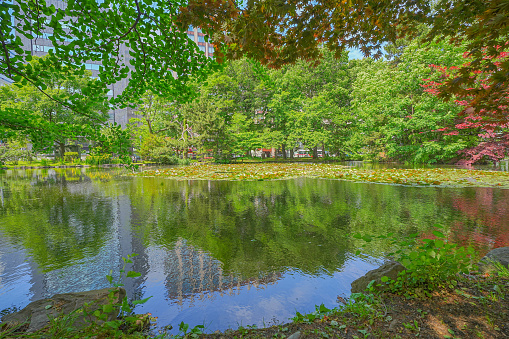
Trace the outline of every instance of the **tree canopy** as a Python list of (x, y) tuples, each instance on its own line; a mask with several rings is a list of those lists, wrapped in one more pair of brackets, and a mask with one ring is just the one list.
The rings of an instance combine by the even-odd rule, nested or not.
[[(249, 0), (235, 6), (231, 0), (215, 1), (190, 0), (188, 5), (180, 14), (184, 22), (191, 22), (208, 29), (215, 43), (225, 45), (224, 58), (235, 59), (244, 56), (256, 59), (265, 64), (276, 68), (299, 59), (316, 60), (320, 53), (320, 47), (325, 45), (339, 57), (344, 49), (353, 47), (360, 48), (366, 56), (381, 57), (384, 46), (401, 38), (421, 35), (421, 41), (430, 42), (437, 38), (448, 39), (451, 44), (459, 45), (466, 43), (466, 51), (471, 61), (456, 70), (454, 75), (442, 83), (440, 97), (448, 99), (456, 95), (465, 95), (466, 90), (473, 97), (472, 104), (476, 109), (495, 110), (507, 118), (509, 75), (509, 60), (504, 53), (509, 47), (507, 40), (509, 33), (509, 0), (459, 1), (439, 0), (435, 1), (421, 0), (379, 1), (352, 0), (348, 1), (336, 0), (290, 0), (286, 1), (274, 0), (259, 1)], [(490, 74), (484, 87), (479, 85), (480, 74)], [(428, 27), (427, 33), (422, 35), (422, 25)]]
[[(0, 3), (0, 74), (24, 86), (28, 84), (77, 115), (84, 115), (89, 104), (100, 99), (107, 86), (130, 76), (129, 84), (123, 95), (109, 100), (111, 105), (135, 105), (148, 89), (163, 97), (184, 98), (194, 93), (187, 84), (190, 77), (203, 80), (209, 71), (219, 66), (207, 57), (187, 37), (186, 31), (190, 25), (200, 27), (214, 46), (217, 61), (247, 57), (273, 68), (295, 63), (300, 59), (317, 63), (322, 59), (323, 46), (339, 59), (346, 48), (357, 47), (367, 56), (381, 57), (385, 46), (402, 38), (419, 36), (420, 42), (433, 42), (438, 38), (447, 40), (453, 45), (464, 46), (468, 60), (441, 82), (437, 94), (441, 99), (469, 96), (469, 107), (477, 112), (482, 120), (488, 111), (503, 123), (507, 123), (509, 60), (507, 56), (509, 25), (509, 0), (466, 1), (428, 0), (373, 1), (359, 0), (287, 0), (244, 1), (222, 0), (70, 0), (62, 2), (62, 7), (57, 8), (43, 0), (26, 0)], [(49, 93), (45, 81), (63, 68), (84, 73), (84, 62), (100, 62), (99, 81), (90, 83), (64, 101)], [(49, 129), (64, 134), (75, 135), (65, 126), (43, 124), (38, 119), (23, 119), (23, 111), (12, 107), (1, 110), (0, 125), (9, 129), (43, 134)], [(23, 48), (23, 39), (33, 39), (45, 35), (55, 46), (39, 68), (30, 67), (31, 53)], [(321, 106), (316, 98), (306, 104), (309, 110)], [(103, 135), (97, 129), (87, 134), (91, 138), (98, 138)]]

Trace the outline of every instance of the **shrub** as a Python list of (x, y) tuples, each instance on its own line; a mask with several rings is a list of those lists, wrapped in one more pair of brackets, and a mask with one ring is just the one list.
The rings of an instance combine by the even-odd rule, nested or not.
[(73, 163), (79, 156), (78, 152), (65, 152), (64, 155), (64, 159), (65, 161)]
[(110, 163), (111, 155), (107, 154), (103, 154), (101, 155), (91, 155), (87, 156), (86, 161), (85, 159), (86, 164), (93, 165), (98, 165)]
[(171, 165), (190, 165), (190, 159), (186, 158), (181, 159), (174, 154), (174, 150), (170, 147), (158, 147), (149, 152), (149, 158), (153, 161), (160, 164)]
[[(412, 234), (401, 239), (392, 233), (385, 236), (371, 237), (357, 234), (353, 236), (369, 242), (373, 239), (388, 239), (397, 250), (387, 255), (400, 263), (407, 269), (400, 273), (396, 281), (391, 280), (387, 277), (382, 277), (382, 282), (388, 285), (392, 292), (414, 295), (424, 294), (429, 296), (429, 292), (445, 287), (453, 288), (457, 283), (456, 279), (459, 273), (466, 273), (474, 267), (471, 259), (478, 256), (472, 247), (463, 247), (450, 243), (439, 229), (433, 230), (434, 239), (419, 239), (417, 234)], [(436, 228), (444, 228), (439, 225), (435, 225)]]
[(17, 165), (20, 160), (31, 160), (31, 152), (27, 150), (20, 148), (12, 148), (2, 147), (2, 149), (0, 149), (0, 164), (4, 164), (10, 161), (13, 165)]

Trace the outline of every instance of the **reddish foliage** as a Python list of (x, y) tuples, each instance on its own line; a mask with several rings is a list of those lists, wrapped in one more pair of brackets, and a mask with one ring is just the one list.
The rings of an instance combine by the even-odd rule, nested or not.
[[(485, 56), (483, 57), (497, 68), (492, 71), (484, 71), (474, 70), (466, 77), (458, 72), (458, 67), (447, 67), (436, 65), (429, 65), (441, 74), (441, 82), (424, 79), (425, 83), (423, 86), (428, 93), (442, 97), (452, 94), (455, 96), (455, 102), (464, 108), (454, 126), (449, 126), (435, 130), (435, 132), (442, 132), (446, 135), (477, 135), (480, 143), (474, 147), (460, 151), (466, 158), (460, 162), (467, 165), (487, 159), (497, 162), (504, 158), (509, 152), (509, 101), (508, 78), (501, 81), (494, 79), (493, 75), (499, 71), (503, 64), (509, 62), (509, 52), (500, 52), (497, 57)], [(477, 59), (463, 65), (461, 69), (469, 68), (474, 63), (479, 63)], [(469, 57), (465, 52), (464, 57)]]

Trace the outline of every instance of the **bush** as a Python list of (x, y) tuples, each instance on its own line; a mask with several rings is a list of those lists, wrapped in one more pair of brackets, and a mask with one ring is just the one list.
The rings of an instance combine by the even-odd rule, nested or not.
[(64, 155), (64, 159), (65, 161), (73, 163), (75, 160), (79, 158), (79, 156), (78, 152), (65, 152)]
[(110, 163), (111, 157), (111, 155), (107, 154), (103, 154), (101, 155), (91, 155), (87, 156), (86, 161), (85, 159), (86, 164), (93, 165), (97, 165), (106, 164)]
[(186, 158), (181, 159), (174, 154), (174, 150), (170, 147), (158, 147), (149, 152), (149, 159), (159, 164), (170, 165), (188, 165), (191, 163), (190, 159)]
[[(382, 282), (388, 285), (392, 292), (410, 295), (418, 295), (420, 294), (429, 295), (429, 292), (441, 288), (448, 287), (453, 288), (457, 283), (457, 276), (461, 273), (466, 273), (474, 267), (472, 263), (472, 258), (478, 257), (475, 251), (472, 247), (462, 247), (448, 242), (445, 236), (440, 230), (437, 229), (432, 232), (436, 239), (418, 239), (418, 234), (412, 234), (406, 237), (402, 240), (393, 234), (375, 237), (379, 239), (388, 239), (398, 250), (387, 254), (407, 269), (400, 273), (396, 281), (391, 280), (387, 277), (382, 277)], [(373, 238), (356, 234), (354, 237), (370, 242)], [(436, 228), (444, 228), (439, 225), (435, 225)]]

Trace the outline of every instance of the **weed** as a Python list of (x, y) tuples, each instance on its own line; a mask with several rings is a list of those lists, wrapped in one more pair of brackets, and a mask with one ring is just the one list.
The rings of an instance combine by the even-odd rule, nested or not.
[(444, 338), (447, 339), (458, 339), (460, 338), (455, 336), (455, 332), (453, 330), (449, 329), (448, 328), (448, 332), (452, 335), (445, 335)]
[(329, 309), (322, 304), (319, 306), (315, 306), (315, 312), (309, 313), (311, 314), (302, 314), (298, 312), (296, 312), (296, 316), (290, 319), (296, 322), (301, 322), (310, 323), (314, 321), (316, 319), (321, 319), (326, 315), (332, 312), (337, 311), (337, 309)]
[(413, 323), (402, 323), (403, 326), (411, 331), (416, 332), (416, 336), (418, 336), (420, 331), (420, 328), (417, 322), (417, 320), (414, 320)]
[(505, 266), (501, 263), (499, 261), (491, 260), (493, 259), (488, 259), (487, 262), (487, 264), (491, 266), (493, 269), (494, 273), (500, 277), (502, 277), (509, 278), (509, 268)]
[[(179, 333), (176, 337), (177, 338), (181, 337), (191, 338), (198, 338), (202, 333), (203, 335), (204, 325), (198, 325), (192, 328), (188, 334), (189, 326), (189, 325), (183, 322), (182, 321), (179, 325)], [(182, 332), (182, 336), (180, 334)]]

